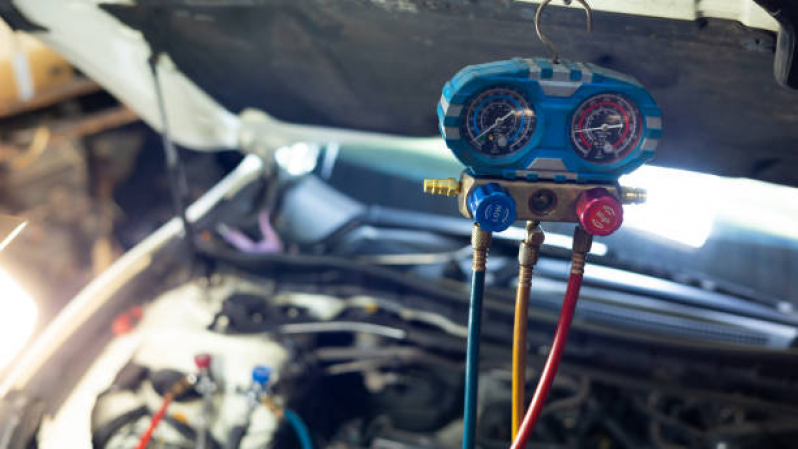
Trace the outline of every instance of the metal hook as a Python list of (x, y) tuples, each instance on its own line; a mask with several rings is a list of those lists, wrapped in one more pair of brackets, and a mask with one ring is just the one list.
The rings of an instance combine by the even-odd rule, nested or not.
[[(540, 4), (535, 15), (535, 25), (536, 33), (541, 42), (549, 49), (552, 54), (552, 62), (557, 63), (559, 62), (559, 54), (553, 43), (542, 33), (540, 25), (543, 9), (553, 0), (543, 0)], [(587, 31), (592, 33), (593, 23), (593, 15), (592, 10), (586, 0), (576, 0), (585, 8), (587, 19)], [(564, 0), (565, 5), (571, 4), (571, 0)]]

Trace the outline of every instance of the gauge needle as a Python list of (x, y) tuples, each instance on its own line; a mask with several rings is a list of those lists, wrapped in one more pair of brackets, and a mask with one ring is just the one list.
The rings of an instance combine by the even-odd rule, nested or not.
[(479, 139), (480, 138), (489, 132), (496, 127), (502, 124), (507, 119), (511, 116), (515, 114), (515, 111), (510, 111), (509, 113), (502, 117), (497, 118), (494, 124), (489, 127), (476, 137), (475, 140)]
[(578, 130), (576, 131), (579, 133), (593, 131), (604, 131), (610, 129), (614, 129), (621, 128), (625, 125), (621, 124), (609, 125), (605, 124), (601, 126), (593, 128), (589, 128)]

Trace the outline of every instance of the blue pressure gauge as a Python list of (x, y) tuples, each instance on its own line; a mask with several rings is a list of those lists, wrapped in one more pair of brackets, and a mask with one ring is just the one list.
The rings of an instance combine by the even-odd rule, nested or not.
[(651, 158), (661, 136), (661, 113), (650, 94), (633, 78), (595, 65), (563, 61), (556, 63), (539, 58), (508, 60), (466, 67), (446, 84), (438, 108), (440, 130), (448, 146), (472, 175), (515, 179), (587, 182), (614, 182), (620, 176), (633, 170)]
[(477, 152), (492, 158), (501, 158), (518, 152), (524, 149), (531, 140), (536, 130), (537, 117), (533, 108), (520, 92), (514, 89), (503, 87), (495, 87), (484, 90), (468, 103), (468, 108), (463, 114), (463, 122), (462, 126), (467, 142)]

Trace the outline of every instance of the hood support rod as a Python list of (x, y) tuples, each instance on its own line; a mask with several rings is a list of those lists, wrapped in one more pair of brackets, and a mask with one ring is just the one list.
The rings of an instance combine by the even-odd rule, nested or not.
[(191, 256), (198, 256), (193, 227), (186, 215), (186, 209), (187, 183), (184, 168), (178, 152), (171, 139), (168, 124), (165, 100), (160, 82), (157, 62), (162, 53), (154, 51), (148, 61), (152, 76), (160, 114), (162, 128), (161, 133), (166, 164), (167, 176), (174, 209), (181, 221), (184, 229), (184, 238)]

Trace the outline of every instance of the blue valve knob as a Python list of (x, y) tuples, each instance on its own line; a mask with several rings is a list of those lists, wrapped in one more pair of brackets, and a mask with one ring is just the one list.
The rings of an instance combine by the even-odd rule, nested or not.
[(510, 194), (497, 183), (491, 183), (478, 187), (469, 194), (467, 201), (467, 206), (475, 221), (484, 230), (490, 232), (500, 232), (505, 230), (511, 226), (515, 221), (517, 216), (516, 204)]
[(258, 365), (253, 368), (252, 374), (252, 378), (253, 382), (259, 385), (264, 386), (268, 383), (271, 377), (272, 371), (269, 367), (262, 365)]

